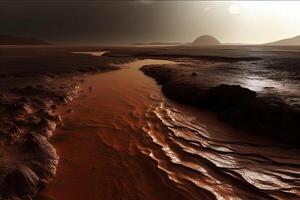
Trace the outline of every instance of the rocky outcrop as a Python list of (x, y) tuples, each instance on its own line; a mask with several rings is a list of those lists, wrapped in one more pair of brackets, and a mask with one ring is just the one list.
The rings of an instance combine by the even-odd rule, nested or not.
[[(300, 122), (300, 111), (295, 107), (288, 105), (276, 97), (272, 98), (268, 98), (258, 97), (255, 92), (237, 85), (231, 85), (221, 84), (217, 86), (209, 87), (205, 87), (196, 83), (191, 81), (191, 77), (178, 77), (176, 69), (162, 66), (145, 66), (140, 69), (146, 74), (152, 77), (162, 85), (162, 92), (168, 97), (182, 103), (209, 110), (216, 112), (221, 119), (236, 127), (248, 132), (253, 132), (259, 134), (267, 135), (298, 145), (300, 144), (300, 128), (298, 125)], [(195, 73), (194, 77), (198, 75)]]
[(60, 122), (60, 117), (53, 112), (54, 105), (67, 102), (78, 95), (78, 87), (68, 88), (65, 90), (57, 90), (44, 87), (27, 86), (23, 88), (14, 89), (7, 93), (0, 95), (0, 110), (1, 114), (0, 121), (0, 176), (0, 199), (32, 199), (43, 185), (50, 181), (54, 177), (59, 158), (54, 147), (49, 143), (48, 138), (51, 137), (56, 128), (56, 124)]

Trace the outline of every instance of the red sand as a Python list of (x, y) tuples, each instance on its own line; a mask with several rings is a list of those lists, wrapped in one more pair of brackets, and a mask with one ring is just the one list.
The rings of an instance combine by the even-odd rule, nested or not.
[[(56, 177), (42, 193), (56, 200), (66, 200), (127, 199), (214, 199), (237, 198), (248, 199), (252, 198), (267, 199), (274, 197), (286, 197), (280, 189), (285, 188), (291, 188), (286, 190), (290, 195), (299, 195), (297, 181), (293, 178), (300, 170), (295, 164), (299, 163), (299, 152), (287, 157), (288, 150), (284, 147), (275, 147), (266, 140), (258, 141), (246, 134), (239, 134), (210, 115), (188, 107), (178, 105), (164, 98), (155, 82), (136, 69), (143, 65), (148, 64), (162, 63), (163, 61), (146, 60), (128, 64), (126, 69), (87, 77), (83, 85), (84, 95), (67, 106), (61, 109), (64, 124), (58, 129), (52, 139), (60, 158)], [(289, 176), (289, 180), (281, 178)]]

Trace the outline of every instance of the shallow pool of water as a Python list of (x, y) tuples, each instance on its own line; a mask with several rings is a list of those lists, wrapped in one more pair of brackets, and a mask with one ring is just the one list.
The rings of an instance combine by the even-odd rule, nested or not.
[(101, 56), (110, 51), (97, 51), (95, 52), (74, 52), (72, 53), (81, 54), (86, 54), (94, 56)]

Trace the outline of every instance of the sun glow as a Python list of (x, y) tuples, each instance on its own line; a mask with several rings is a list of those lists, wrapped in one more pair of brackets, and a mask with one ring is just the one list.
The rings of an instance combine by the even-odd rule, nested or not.
[(240, 14), (240, 7), (237, 5), (231, 5), (229, 8), (229, 13), (235, 15), (236, 14)]
[[(230, 2), (215, 2), (214, 6), (228, 5), (222, 9), (228, 9), (228, 17), (224, 16), (219, 19), (228, 25), (228, 30), (232, 31), (232, 35), (228, 37), (228, 41), (248, 41), (245, 43), (264, 43), (291, 37), (298, 35), (300, 35), (300, 2), (294, 1), (234, 1)], [(215, 16), (217, 17), (217, 13)]]

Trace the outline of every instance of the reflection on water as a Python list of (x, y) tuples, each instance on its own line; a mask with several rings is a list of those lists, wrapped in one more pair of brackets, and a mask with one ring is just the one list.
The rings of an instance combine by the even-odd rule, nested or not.
[(242, 82), (243, 83), (242, 86), (251, 90), (255, 91), (260, 92), (266, 89), (273, 89), (271, 88), (278, 90), (282, 90), (284, 89), (284, 85), (282, 83), (274, 81), (270, 79), (267, 79), (263, 77), (248, 76), (244, 78)]
[[(296, 199), (300, 199), (300, 164), (300, 152), (272, 142), (265, 139), (257, 139), (249, 135), (239, 133), (220, 122), (210, 114), (185, 106), (179, 105), (164, 98), (155, 82), (137, 69), (142, 66), (149, 64), (169, 64), (173, 62), (158, 60), (142, 60), (124, 65), (122, 70), (87, 77), (83, 87), (85, 94), (81, 99), (73, 102), (63, 109), (65, 123), (54, 136), (53, 141), (60, 155), (60, 160), (57, 176), (44, 193), (56, 199), (162, 199)], [(75, 112), (68, 112), (71, 108)]]
[(72, 53), (81, 54), (86, 54), (94, 56), (101, 56), (110, 51), (98, 51), (96, 52), (74, 52)]

